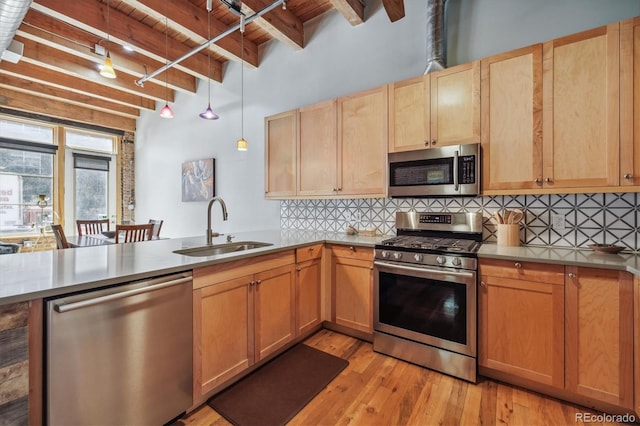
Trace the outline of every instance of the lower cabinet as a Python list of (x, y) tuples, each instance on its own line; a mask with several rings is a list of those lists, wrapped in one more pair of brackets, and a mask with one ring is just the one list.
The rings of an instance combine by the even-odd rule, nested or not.
[(293, 250), (281, 253), (194, 269), (194, 311), (194, 403), (205, 394), (291, 342), (295, 336), (295, 256)]
[(332, 245), (331, 250), (332, 257), (331, 266), (332, 322), (349, 330), (363, 333), (368, 336), (373, 334), (373, 249), (369, 247)]
[(322, 259), (323, 243), (296, 249), (296, 305), (297, 309), (296, 324), (296, 336), (303, 335), (317, 327), (322, 323), (321, 307)]
[(487, 259), (481, 259), (479, 270), (480, 277), (479, 316), (479, 365), (481, 374), (527, 387), (586, 405), (598, 406), (602, 409), (616, 408), (634, 409), (633, 369), (633, 278), (630, 273), (606, 269)]

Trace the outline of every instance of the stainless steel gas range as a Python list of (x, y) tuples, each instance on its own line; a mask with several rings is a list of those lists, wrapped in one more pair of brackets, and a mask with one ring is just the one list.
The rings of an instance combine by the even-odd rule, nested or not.
[(482, 215), (478, 213), (465, 213), (397, 212), (396, 217), (397, 236), (383, 241), (375, 247), (374, 272), (374, 329), (373, 346), (374, 350), (472, 382), (476, 382), (477, 324), (477, 253), (482, 241)]

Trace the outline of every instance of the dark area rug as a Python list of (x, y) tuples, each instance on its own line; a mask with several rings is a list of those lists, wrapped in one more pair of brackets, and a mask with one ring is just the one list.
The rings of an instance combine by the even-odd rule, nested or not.
[(233, 424), (241, 426), (268, 426), (283, 425), (289, 421), (348, 365), (348, 361), (302, 344), (298, 344), (230, 387), (210, 399), (207, 404)]

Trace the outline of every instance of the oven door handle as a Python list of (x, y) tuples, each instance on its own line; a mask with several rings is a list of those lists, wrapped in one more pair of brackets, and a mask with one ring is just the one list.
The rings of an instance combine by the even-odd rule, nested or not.
[(454, 191), (458, 192), (459, 190), (459, 179), (458, 172), (459, 174), (458, 167), (459, 152), (457, 149), (454, 154), (453, 166), (454, 184)]
[(420, 268), (379, 261), (374, 261), (374, 265), (408, 271), (422, 273), (426, 273), (444, 275), (451, 275), (469, 278), (475, 278), (475, 272), (459, 271), (443, 270), (427, 268)]

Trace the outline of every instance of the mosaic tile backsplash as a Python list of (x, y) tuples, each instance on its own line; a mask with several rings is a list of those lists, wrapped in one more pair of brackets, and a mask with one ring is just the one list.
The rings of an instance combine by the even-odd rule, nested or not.
[(580, 248), (592, 243), (605, 243), (625, 246), (627, 251), (638, 251), (640, 219), (639, 193), (608, 193), (604, 194), (517, 195), (414, 199), (349, 199), (287, 200), (281, 201), (281, 227), (285, 229), (344, 232), (349, 225), (364, 230), (376, 229), (380, 235), (395, 235), (395, 212), (400, 211), (458, 212), (483, 212), (483, 241), (496, 242), (496, 228), (490, 217), (497, 210), (519, 208), (525, 212), (520, 231), (520, 241), (522, 245)]

